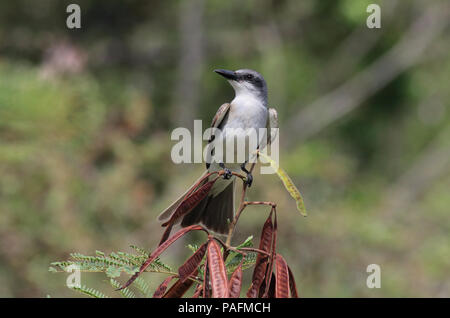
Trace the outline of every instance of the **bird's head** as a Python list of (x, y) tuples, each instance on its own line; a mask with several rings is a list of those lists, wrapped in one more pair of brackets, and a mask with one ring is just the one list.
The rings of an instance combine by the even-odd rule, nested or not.
[(248, 95), (258, 99), (267, 107), (267, 86), (265, 81), (262, 75), (254, 70), (248, 69), (242, 69), (235, 71), (226, 70), (222, 69), (216, 69), (215, 72), (221, 75), (226, 78), (234, 89), (237, 98), (239, 96), (244, 96)]

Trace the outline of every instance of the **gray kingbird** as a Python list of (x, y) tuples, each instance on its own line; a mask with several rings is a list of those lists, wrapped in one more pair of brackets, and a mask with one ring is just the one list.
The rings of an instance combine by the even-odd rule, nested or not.
[[(211, 127), (220, 129), (221, 133), (210, 137), (209, 144), (217, 137), (224, 139), (223, 143), (225, 146), (227, 138), (246, 138), (245, 134), (229, 136), (226, 135), (227, 128), (242, 129), (253, 129), (257, 131), (261, 128), (267, 128), (270, 133), (270, 128), (278, 128), (278, 121), (276, 109), (268, 108), (267, 86), (263, 76), (254, 70), (242, 69), (234, 71), (218, 69), (214, 71), (227, 79), (235, 91), (235, 98), (229, 103), (224, 103), (218, 110), (212, 121)], [(250, 187), (253, 176), (246, 170), (245, 165), (253, 149), (247, 149), (245, 162), (228, 164), (207, 161), (205, 173), (197, 181), (201, 179), (208, 173), (214, 171), (225, 170), (224, 176), (216, 181), (209, 193), (191, 212), (177, 220), (184, 227), (195, 224), (201, 223), (212, 231), (223, 234), (227, 233), (229, 224), (234, 218), (234, 210), (235, 177), (230, 172), (243, 170), (247, 175), (246, 181)], [(170, 217), (183, 200), (184, 196), (196, 185), (196, 181), (188, 190), (159, 215), (158, 219), (162, 221)], [(266, 142), (269, 143), (275, 136), (271, 134)], [(210, 179), (216, 177), (212, 175)]]

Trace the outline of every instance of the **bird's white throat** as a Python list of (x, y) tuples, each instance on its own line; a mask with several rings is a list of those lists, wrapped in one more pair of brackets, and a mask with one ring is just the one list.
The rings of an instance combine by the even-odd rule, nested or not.
[(235, 93), (235, 97), (231, 103), (237, 105), (245, 107), (246, 106), (260, 106), (265, 107), (264, 100), (261, 96), (258, 90), (249, 83), (243, 82), (229, 81), (234, 89)]

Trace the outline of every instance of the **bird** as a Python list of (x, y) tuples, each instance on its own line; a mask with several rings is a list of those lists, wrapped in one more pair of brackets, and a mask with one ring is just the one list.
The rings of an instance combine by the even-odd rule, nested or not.
[[(278, 128), (278, 118), (276, 109), (268, 107), (268, 93), (266, 81), (262, 75), (256, 71), (249, 69), (241, 69), (234, 71), (216, 68), (215, 72), (225, 78), (230, 84), (234, 90), (235, 96), (231, 102), (222, 104), (212, 119), (211, 128), (221, 129), (219, 134), (212, 134), (208, 142), (209, 147), (220, 138), (225, 146), (227, 138), (246, 138), (241, 130), (267, 128), (270, 133), (264, 142), (260, 135), (256, 147), (264, 147), (274, 139), (277, 131), (270, 128)], [(235, 176), (231, 173), (243, 171), (246, 175), (245, 181), (250, 188), (253, 180), (252, 174), (247, 170), (245, 166), (254, 150), (247, 147), (244, 162), (236, 162), (232, 163), (217, 161), (206, 162), (206, 170), (202, 175), (191, 187), (160, 214), (158, 220), (163, 221), (171, 217), (183, 200), (186, 194), (195, 187), (200, 186), (216, 176), (212, 175), (205, 179), (205, 175), (211, 172), (224, 170), (223, 177), (216, 181), (206, 197), (199, 202), (189, 213), (181, 217), (176, 222), (181, 222), (181, 226), (185, 227), (195, 224), (202, 224), (209, 230), (219, 234), (226, 234), (229, 228), (229, 224), (233, 220), (235, 211)], [(238, 129), (236, 134), (226, 133), (232, 129)], [(216, 148), (212, 147), (210, 155), (215, 153)], [(201, 184), (197, 185), (203, 179)]]

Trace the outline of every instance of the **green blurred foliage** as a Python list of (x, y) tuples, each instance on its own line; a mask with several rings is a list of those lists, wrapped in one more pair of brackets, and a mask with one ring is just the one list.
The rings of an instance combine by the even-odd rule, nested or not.
[[(82, 29), (70, 30), (65, 27), (67, 1), (47, 0), (43, 1), (17, 0), (0, 2), (0, 296), (11, 297), (77, 296), (65, 286), (66, 275), (47, 272), (50, 262), (67, 258), (72, 251), (92, 255), (96, 251), (128, 250), (131, 243), (151, 250), (158, 243), (162, 230), (155, 217), (202, 172), (203, 165), (174, 165), (170, 158), (172, 128), (180, 126), (182, 120), (203, 119), (205, 128), (219, 106), (233, 97), (231, 87), (211, 71), (216, 68), (253, 68), (261, 72), (268, 82), (270, 105), (278, 109), (281, 131), (281, 166), (288, 172), (303, 194), (309, 214), (305, 219), (297, 213), (294, 202), (275, 175), (257, 175), (248, 195), (250, 199), (276, 201), (279, 208), (279, 230), (278, 247), (294, 271), (301, 297), (349, 297), (450, 296), (450, 232), (449, 105), (450, 44), (448, 31), (434, 40), (420, 60), (359, 105), (354, 111), (300, 143), (283, 144), (283, 137), (291, 133), (282, 126), (312, 102), (342, 84), (367, 67), (399, 42), (416, 18), (436, 1), (378, 1), (382, 7), (382, 30), (370, 30), (365, 27), (367, 1), (143, 1), (78, 1), (82, 9)], [(235, 242), (240, 242), (250, 235), (257, 237), (268, 212), (261, 207), (248, 207), (238, 226)], [(174, 268), (190, 255), (186, 245), (204, 238), (191, 234), (185, 241), (177, 243), (163, 259)], [(382, 289), (368, 289), (366, 267), (374, 262), (382, 267)], [(95, 287), (102, 285), (103, 275), (82, 275), (82, 284)], [(153, 288), (162, 281), (163, 276), (150, 273), (146, 277)], [(359, 30), (360, 38), (349, 40)], [(366, 52), (357, 49), (367, 45)]]

